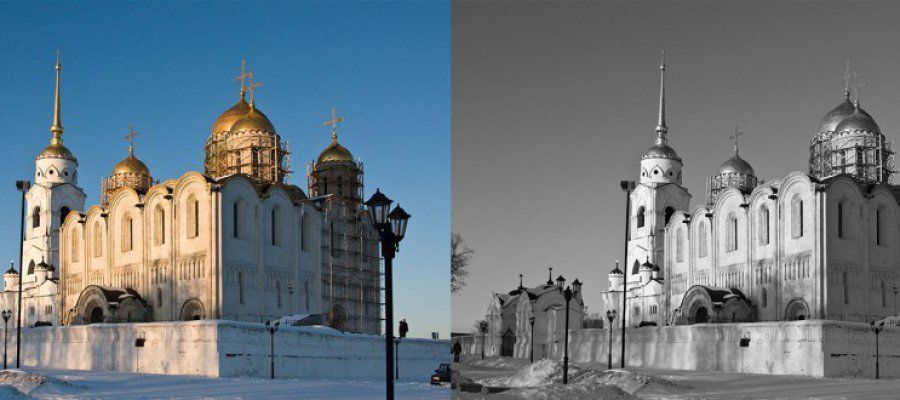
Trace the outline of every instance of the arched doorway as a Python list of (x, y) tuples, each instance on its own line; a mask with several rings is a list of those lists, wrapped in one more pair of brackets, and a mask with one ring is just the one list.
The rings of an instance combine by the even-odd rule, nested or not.
[(709, 314), (707, 308), (703, 306), (697, 308), (693, 316), (693, 323), (705, 323), (709, 322)]
[(195, 298), (191, 298), (184, 303), (181, 310), (180, 318), (182, 321), (199, 320), (204, 319), (205, 315), (202, 303), (199, 299)]
[(510, 328), (504, 334), (502, 337), (501, 348), (500, 355), (504, 357), (513, 357), (514, 350), (516, 339), (515, 335)]
[(785, 320), (791, 321), (798, 320), (806, 320), (810, 318), (810, 314), (808, 306), (804, 299), (800, 298), (796, 298), (791, 301), (788, 305), (786, 309), (785, 316)]
[(330, 308), (328, 315), (328, 326), (340, 331), (347, 331), (347, 317), (346, 313), (343, 308), (340, 304), (335, 304)]
[(104, 323), (104, 317), (102, 308), (98, 305), (95, 305), (90, 309), (88, 321), (89, 324), (100, 323)]

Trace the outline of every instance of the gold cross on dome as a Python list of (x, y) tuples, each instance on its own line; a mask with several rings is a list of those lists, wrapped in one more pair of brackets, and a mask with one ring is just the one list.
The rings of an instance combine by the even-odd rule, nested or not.
[(250, 104), (254, 104), (255, 89), (259, 87), (263, 86), (263, 82), (258, 81), (254, 81), (255, 76), (252, 71), (247, 74), (250, 84), (246, 87), (250, 92)]
[(129, 151), (133, 153), (133, 149), (134, 137), (140, 134), (139, 132), (133, 130), (133, 124), (129, 124), (129, 134), (124, 137), (124, 139), (129, 141)]
[(735, 152), (739, 151), (738, 150), (738, 138), (743, 135), (744, 135), (744, 132), (739, 131), (737, 125), (735, 125), (734, 128), (734, 134), (728, 137), (733, 140), (733, 144)]
[(332, 118), (324, 122), (323, 121), (323, 126), (332, 126), (332, 138), (336, 140), (337, 138), (337, 134), (338, 124), (344, 121), (344, 117), (338, 117), (336, 113), (336, 108), (332, 108), (332, 114), (331, 112)]
[(233, 79), (240, 81), (240, 88), (241, 86), (240, 92), (242, 99), (246, 91), (245, 81), (250, 75), (246, 71), (246, 60), (242, 58), (241, 70), (241, 74)]

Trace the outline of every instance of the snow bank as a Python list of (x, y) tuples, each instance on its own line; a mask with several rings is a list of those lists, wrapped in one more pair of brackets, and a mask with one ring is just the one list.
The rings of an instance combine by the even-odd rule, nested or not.
[[(562, 363), (551, 359), (542, 359), (521, 369), (509, 377), (491, 378), (477, 382), (483, 385), (493, 387), (503, 387), (522, 388), (542, 386), (552, 384), (556, 375), (561, 381), (562, 367)], [(570, 367), (570, 373), (574, 373), (574, 368)]]
[(77, 392), (81, 386), (74, 385), (59, 379), (36, 373), (19, 370), (2, 370), (0, 373), (0, 398), (4, 399), (9, 398), (31, 398), (32, 396), (47, 397), (52, 397), (71, 394)]

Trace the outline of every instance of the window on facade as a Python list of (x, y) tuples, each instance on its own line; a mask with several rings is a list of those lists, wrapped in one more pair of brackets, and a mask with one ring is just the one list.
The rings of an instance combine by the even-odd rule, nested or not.
[(848, 275), (847, 271), (842, 273), (843, 295), (843, 300), (844, 304), (849, 304), (849, 282)]
[(887, 307), (887, 292), (886, 285), (885, 281), (881, 281), (881, 299), (882, 307)]
[(60, 210), (60, 226), (63, 223), (67, 215), (69, 214), (70, 210), (68, 207), (62, 207)]
[(240, 238), (240, 232), (239, 230), (240, 226), (239, 222), (240, 218), (239, 208), (240, 210), (240, 202), (236, 200), (233, 204), (233, 212), (232, 216), (233, 224), (232, 229), (233, 227), (233, 238)]
[(199, 237), (199, 201), (193, 198), (192, 204), (193, 208), (192, 213), (192, 228), (190, 232), (192, 233), (192, 238)]
[(667, 226), (671, 218), (675, 211), (676, 210), (672, 207), (670, 206), (665, 208), (665, 223)]
[(837, 205), (837, 234), (838, 238), (844, 238), (844, 221), (843, 202), (839, 202)]
[(676, 236), (676, 262), (683, 262), (684, 260), (685, 235), (683, 229), (678, 229)]
[(40, 227), (40, 217), (41, 209), (39, 206), (35, 206), (32, 212), (32, 228), (36, 228)]
[(766, 288), (762, 288), (761, 291), (761, 305), (763, 308), (767, 307), (767, 290)]
[(699, 258), (706, 258), (708, 251), (708, 240), (707, 227), (705, 222), (701, 221), (699, 225), (698, 240), (698, 248)]
[(29, 306), (28, 310), (29, 314), (29, 316), (34, 316), (35, 314), (35, 307), (33, 306)]
[(163, 303), (163, 296), (161, 288), (157, 288), (156, 291), (156, 301), (157, 307), (162, 307)]
[(237, 277), (238, 283), (239, 299), (239, 303), (242, 304), (244, 303), (244, 291), (243, 280), (243, 276), (242, 272), (238, 272)]
[(102, 235), (100, 223), (99, 221), (94, 223), (92, 231), (93, 231), (93, 256), (96, 258), (102, 256)]
[(637, 228), (641, 228), (644, 227), (645, 223), (645, 207), (642, 206), (638, 208), (637, 215)]
[(639, 316), (640, 312), (640, 308), (639, 306), (635, 306), (633, 309), (633, 315), (635, 316)]
[(759, 218), (758, 224), (759, 244), (762, 245), (768, 245), (770, 242), (770, 215), (768, 207), (763, 206), (760, 210), (758, 218)]
[(45, 315), (52, 315), (52, 305), (46, 305), (45, 308)]
[(123, 217), (120, 229), (121, 229), (121, 247), (123, 252), (131, 251), (133, 248), (133, 219), (127, 215)]
[(79, 261), (80, 246), (79, 239), (79, 233), (74, 231), (73, 231), (71, 235), (71, 239), (70, 241), (71, 245), (71, 249), (70, 253), (71, 255), (71, 259), (74, 263)]
[(650, 314), (655, 315), (658, 313), (658, 306), (656, 305), (651, 305), (650, 308)]
[(271, 245), (275, 246), (279, 245), (278, 218), (278, 210), (277, 206), (271, 210)]
[(282, 307), (282, 302), (281, 285), (277, 282), (275, 283), (276, 287), (277, 297), (276, 295), (277, 301), (277, 307)]
[(301, 219), (301, 247), (304, 252), (308, 252), (312, 251), (311, 246), (311, 238), (312, 232), (310, 231), (311, 219), (309, 213), (304, 211), (303, 215)]
[(881, 246), (882, 244), (882, 208), (877, 208), (875, 215), (875, 233), (876, 245)]
[(727, 220), (726, 233), (726, 251), (733, 251), (737, 250), (738, 246), (738, 237), (737, 226), (738, 222), (736, 216), (730, 214)]
[(165, 224), (165, 212), (162, 206), (158, 205), (154, 212), (154, 243), (157, 245), (165, 244), (166, 239)]
[(803, 202), (800, 198), (799, 194), (795, 194), (792, 198), (791, 203), (791, 230), (792, 238), (797, 238), (802, 237), (804, 228), (803, 223), (804, 206)]

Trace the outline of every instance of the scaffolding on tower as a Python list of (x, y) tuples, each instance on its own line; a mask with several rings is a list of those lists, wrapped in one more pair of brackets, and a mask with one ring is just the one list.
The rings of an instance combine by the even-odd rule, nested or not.
[(892, 183), (892, 173), (896, 172), (893, 161), (895, 153), (892, 142), (888, 141), (883, 134), (879, 133), (844, 131), (846, 132), (823, 132), (812, 138), (810, 142), (810, 154), (809, 167), (810, 173), (820, 179), (824, 179), (843, 174), (847, 174), (867, 183)]

